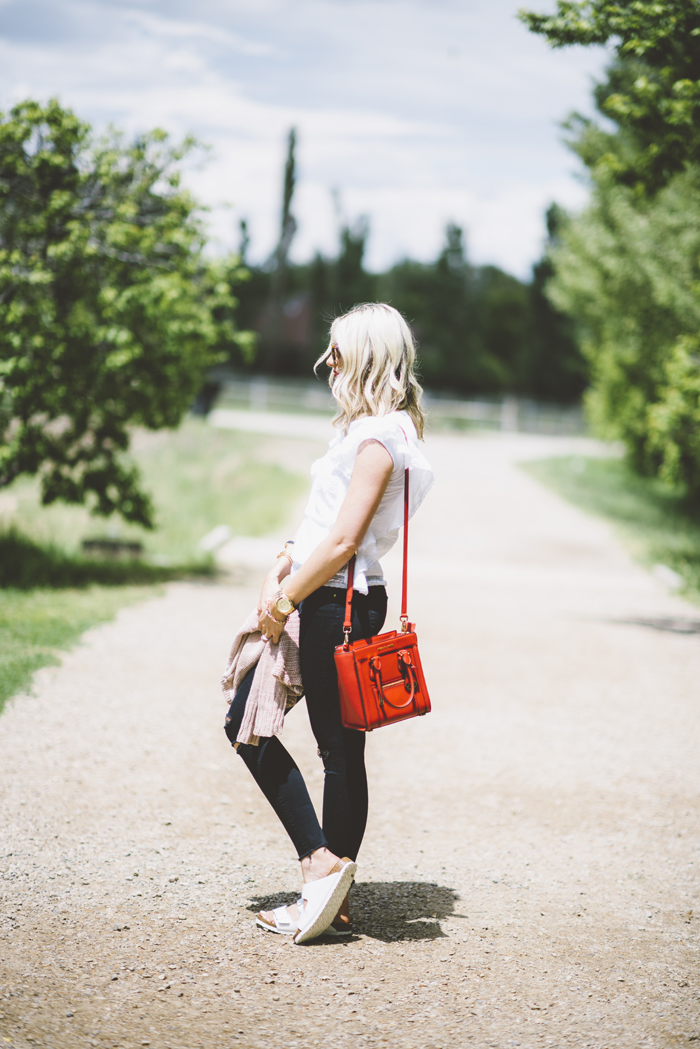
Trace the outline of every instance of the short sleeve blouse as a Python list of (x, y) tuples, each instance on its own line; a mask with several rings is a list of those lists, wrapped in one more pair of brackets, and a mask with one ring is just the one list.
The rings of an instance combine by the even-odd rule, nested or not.
[[(403, 519), (404, 470), (410, 469), (409, 500), (409, 515), (413, 516), (433, 484), (434, 476), (431, 467), (420, 449), (414, 424), (406, 411), (396, 411), (383, 416), (362, 418), (351, 423), (347, 433), (331, 440), (327, 454), (314, 463), (311, 469), (312, 487), (303, 522), (296, 537), (293, 572), (297, 571), (319, 544), (331, 531), (348, 490), (359, 446), (366, 440), (377, 440), (388, 450), (393, 460), (393, 469), (386, 491), (357, 552), (353, 589), (367, 594), (368, 586), (367, 579), (377, 574), (378, 562), (395, 544)], [(347, 569), (344, 569), (344, 586), (347, 580)]]

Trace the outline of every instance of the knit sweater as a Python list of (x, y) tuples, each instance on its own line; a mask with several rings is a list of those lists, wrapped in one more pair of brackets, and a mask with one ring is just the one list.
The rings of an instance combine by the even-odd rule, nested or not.
[(285, 714), (303, 695), (299, 656), (299, 617), (296, 611), (288, 619), (278, 643), (264, 641), (258, 626), (259, 614), (255, 608), (247, 617), (232, 642), (227, 666), (221, 682), (226, 701), (230, 705), (241, 682), (252, 667), (257, 666), (236, 743), (258, 745), (261, 737), (271, 737), (282, 730)]

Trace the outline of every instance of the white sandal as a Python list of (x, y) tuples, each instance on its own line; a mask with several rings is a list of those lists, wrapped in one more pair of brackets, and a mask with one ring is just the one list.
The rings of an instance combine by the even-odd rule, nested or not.
[[(289, 914), (288, 907), (296, 905), (300, 914), (303, 907), (303, 900), (300, 896), (294, 903), (276, 908), (272, 911), (273, 917), (273, 923), (266, 919), (263, 912), (258, 912), (256, 919), (256, 924), (265, 930), (281, 934), (292, 935), (298, 930), (298, 924)], [(354, 935), (354, 927), (352, 923), (339, 922), (335, 924), (335, 919), (322, 934), (333, 937), (348, 937)]]
[(302, 898), (304, 905), (299, 917), (299, 927), (294, 937), (294, 944), (300, 944), (320, 936), (326, 931), (333, 921), (353, 881), (357, 866), (355, 862), (347, 858), (342, 858), (335, 866), (329, 875), (316, 881), (304, 884), (302, 891)]
[[(258, 912), (256, 919), (256, 924), (262, 928), (272, 932), (287, 935), (292, 935), (296, 933), (298, 928), (298, 922), (292, 919), (286, 906), (280, 906), (272, 911), (274, 921), (272, 923), (265, 918), (263, 912)], [(296, 902), (300, 913), (302, 906), (302, 900), (301, 898)]]

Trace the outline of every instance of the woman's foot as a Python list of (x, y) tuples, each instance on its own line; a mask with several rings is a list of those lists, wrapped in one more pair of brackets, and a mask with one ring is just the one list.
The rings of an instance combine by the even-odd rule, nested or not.
[[(319, 880), (329, 875), (339, 862), (347, 862), (347, 857), (343, 860), (323, 846), (301, 860), (302, 879), (304, 884)], [(303, 901), (300, 899), (293, 904), (288, 905), (286, 909), (290, 920), (298, 922)], [(265, 912), (259, 912), (258, 917), (263, 921), (258, 923), (270, 927), (275, 926), (275, 915), (273, 910)], [(349, 922), (349, 907), (347, 894), (334, 921), (340, 916), (345, 915), (345, 921)]]
[[(280, 916), (276, 913), (282, 909), (277, 907), (274, 911), (258, 912), (256, 918), (257, 924), (271, 931), (288, 933), (295, 932), (298, 927), (301, 899), (300, 897), (296, 902), (285, 906), (286, 916)], [(349, 900), (349, 892), (345, 897), (332, 923), (332, 925), (336, 934), (349, 935), (352, 931), (352, 922), (350, 917)]]
[(299, 945), (322, 935), (330, 926), (353, 882), (357, 867), (354, 861), (346, 857), (338, 860), (327, 874), (305, 881), (302, 890), (303, 905), (299, 919), (299, 928), (293, 939), (295, 944)]
[[(296, 903), (288, 907), (284, 906), (279, 907), (270, 912), (258, 912), (256, 919), (256, 924), (260, 927), (277, 934), (294, 935), (298, 929), (298, 907)], [(296, 912), (293, 916), (290, 912)]]

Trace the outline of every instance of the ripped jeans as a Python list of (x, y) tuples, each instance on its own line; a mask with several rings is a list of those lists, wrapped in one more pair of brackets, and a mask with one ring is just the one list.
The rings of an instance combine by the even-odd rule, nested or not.
[[(365, 733), (344, 728), (341, 721), (334, 650), (343, 640), (342, 628), (346, 593), (344, 589), (321, 587), (305, 599), (300, 606), (300, 648), (301, 670), (310, 722), (325, 769), (322, 827), (318, 820), (300, 770), (277, 737), (261, 738), (258, 746), (240, 744), (238, 751), (290, 836), (300, 860), (324, 845), (336, 855), (356, 859), (365, 830), (368, 807), (368, 791), (364, 759)], [(386, 616), (387, 598), (384, 586), (371, 586), (367, 595), (354, 593), (352, 641), (379, 634)], [(229, 710), (225, 730), (231, 744), (235, 742), (254, 675), (252, 670), (241, 683)]]

